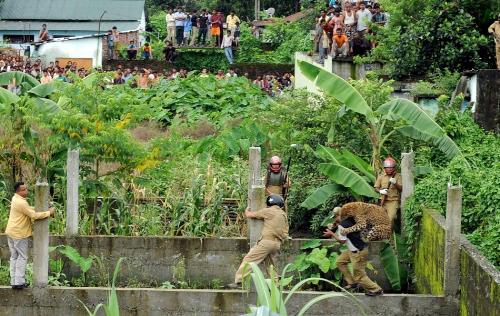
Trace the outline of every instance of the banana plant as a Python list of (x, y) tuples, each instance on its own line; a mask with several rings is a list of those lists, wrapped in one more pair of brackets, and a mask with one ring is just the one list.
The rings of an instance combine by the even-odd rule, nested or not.
[(36, 169), (42, 173), (42, 178), (47, 177), (47, 171), (44, 164), (40, 158), (39, 145), (39, 135), (32, 127), (32, 120), (36, 117), (45, 120), (60, 111), (60, 107), (58, 103), (46, 97), (55, 91), (54, 85), (42, 85), (34, 78), (27, 74), (16, 72), (0, 74), (0, 84), (12, 82), (14, 79), (16, 84), (21, 87), (21, 91), (20, 96), (0, 87), (0, 119), (5, 122), (5, 130), (11, 135), (7, 138), (8, 140), (0, 144), (0, 156), (10, 163), (12, 170), (12, 182), (20, 177), (20, 164), (22, 159), (26, 159), (33, 160)]
[[(367, 125), (368, 137), (371, 143), (372, 151), (370, 165), (358, 157), (346, 151), (339, 153), (322, 146), (315, 152), (327, 161), (319, 167), (320, 171), (329, 177), (334, 183), (320, 188), (303, 203), (303, 207), (312, 208), (324, 202), (335, 192), (349, 190), (356, 196), (378, 197), (369, 183), (373, 183), (376, 175), (381, 171), (380, 156), (385, 143), (389, 141), (395, 132), (405, 136), (431, 143), (438, 147), (449, 159), (459, 156), (463, 156), (459, 147), (447, 136), (445, 131), (417, 104), (409, 100), (398, 98), (390, 100), (375, 109), (373, 105), (365, 100), (359, 91), (354, 88), (351, 84), (342, 78), (304, 61), (300, 61), (299, 66), (302, 73), (326, 94), (331, 96), (343, 103), (345, 109), (355, 112), (362, 116)], [(389, 121), (398, 122), (397, 127), (389, 128)]]
[(313, 277), (302, 280), (292, 287), (285, 297), (284, 287), (292, 283), (293, 277), (286, 277), (286, 273), (288, 272), (292, 265), (288, 264), (283, 270), (279, 281), (276, 281), (279, 277), (272, 267), (269, 269), (270, 278), (266, 279), (263, 274), (258, 265), (250, 262), (251, 270), (251, 277), (257, 293), (257, 306), (250, 307), (252, 312), (244, 316), (256, 316), (260, 315), (267, 316), (288, 316), (286, 306), (295, 293), (297, 293), (305, 284), (313, 282), (324, 282), (332, 285), (337, 288), (340, 292), (331, 292), (320, 295), (308, 301), (300, 310), (296, 315), (301, 316), (305, 315), (308, 310), (314, 305), (322, 301), (327, 299), (340, 297), (349, 299), (358, 310), (358, 315), (367, 315), (363, 305), (350, 293), (335, 283), (323, 278)]

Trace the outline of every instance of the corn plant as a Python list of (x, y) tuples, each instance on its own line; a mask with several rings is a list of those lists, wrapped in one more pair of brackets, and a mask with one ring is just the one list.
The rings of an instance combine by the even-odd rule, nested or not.
[(360, 315), (366, 315), (364, 308), (354, 296), (333, 282), (322, 278), (308, 278), (301, 281), (294, 285), (285, 298), (284, 287), (291, 283), (292, 277), (286, 277), (286, 274), (291, 265), (289, 264), (284, 268), (281, 276), (280, 281), (274, 281), (279, 277), (271, 266), (269, 273), (270, 278), (266, 279), (263, 274), (258, 265), (254, 263), (250, 263), (252, 271), (251, 277), (257, 293), (257, 306), (250, 307), (251, 313), (245, 316), (263, 315), (276, 316), (274, 315), (284, 316), (288, 316), (286, 305), (297, 291), (298, 291), (307, 283), (319, 281), (328, 283), (344, 292), (332, 292), (320, 295), (309, 301), (301, 308), (297, 315), (302, 316), (315, 304), (323, 300), (336, 297), (349, 297), (357, 305)]
[(105, 314), (107, 316), (120, 316), (119, 308), (119, 304), (115, 284), (115, 282), (119, 272), (121, 263), (124, 258), (120, 258), (117, 263), (113, 275), (112, 282), (112, 286), (110, 291), (108, 295), (108, 299), (106, 304), (98, 304), (93, 312), (80, 300), (78, 300), (84, 307), (89, 316), (94, 316), (98, 313), (101, 308), (104, 308)]
[(79, 253), (76, 249), (70, 246), (66, 245), (60, 245), (50, 249), (53, 250), (58, 250), (61, 254), (65, 256), (71, 261), (78, 266), (82, 273), (81, 278), (83, 284), (85, 284), (86, 274), (92, 266), (95, 258), (94, 256), (90, 256), (86, 258)]

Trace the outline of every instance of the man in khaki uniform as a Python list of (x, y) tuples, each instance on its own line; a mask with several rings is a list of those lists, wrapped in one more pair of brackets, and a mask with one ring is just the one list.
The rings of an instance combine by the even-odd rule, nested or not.
[(497, 65), (497, 69), (500, 69), (500, 14), (499, 14), (496, 21), (492, 24), (489, 27), (487, 31), (493, 35), (496, 47), (496, 55)]
[(288, 235), (289, 226), (286, 213), (283, 211), (284, 201), (281, 196), (272, 194), (265, 199), (268, 207), (252, 213), (248, 207), (245, 211), (245, 216), (248, 218), (260, 219), (264, 221), (261, 236), (255, 246), (252, 247), (248, 253), (243, 259), (235, 275), (235, 282), (226, 286), (229, 288), (237, 288), (241, 287), (242, 279), (251, 272), (249, 264), (251, 262), (258, 264), (264, 262), (267, 267), (274, 264), (274, 257), (278, 254), (282, 242)]
[(377, 177), (376, 181), (374, 186), (376, 191), (380, 193), (380, 203), (382, 207), (386, 210), (390, 220), (393, 224), (395, 218), (397, 217), (397, 209), (399, 208), (400, 194), (402, 190), (402, 179), (400, 174), (396, 172), (396, 161), (392, 157), (388, 157), (383, 161), (384, 172)]
[[(338, 227), (337, 234), (333, 233), (331, 229), (325, 229), (323, 236), (330, 238), (334, 238), (339, 242), (347, 245), (348, 249), (345, 251), (337, 258), (336, 263), (337, 267), (341, 272), (347, 285), (343, 288), (348, 289), (356, 289), (359, 287), (363, 288), (367, 296), (374, 296), (383, 295), (383, 291), (381, 287), (367, 276), (366, 272), (366, 268), (368, 260), (368, 245), (361, 239), (360, 232), (349, 233), (345, 237), (340, 231), (356, 224), (352, 217), (347, 218), (342, 221), (340, 215), (341, 208), (337, 207), (334, 210), (333, 215), (335, 220), (331, 228)], [(352, 274), (348, 267), (349, 263), (352, 263)]]
[(32, 220), (37, 220), (46, 218), (55, 213), (55, 209), (51, 208), (45, 212), (35, 212), (34, 208), (30, 206), (26, 200), (28, 193), (27, 186), (22, 182), (17, 182), (14, 187), (15, 193), (12, 199), (9, 217), (5, 233), (7, 236), (9, 249), (11, 254), (10, 259), (10, 269), (11, 285), (13, 289), (22, 289), (27, 287), (25, 280), (25, 271), (28, 259), (28, 243), (29, 239), (32, 235)]
[(284, 200), (284, 210), (288, 215), (287, 208), (287, 203), (285, 194), (290, 187), (291, 183), (288, 176), (288, 172), (282, 166), (281, 158), (277, 156), (273, 156), (270, 160), (268, 169), (265, 180), (265, 186), (266, 196), (273, 194), (281, 196)]

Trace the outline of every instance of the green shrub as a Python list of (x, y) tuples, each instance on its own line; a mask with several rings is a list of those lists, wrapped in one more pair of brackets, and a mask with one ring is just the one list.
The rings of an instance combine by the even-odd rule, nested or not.
[(482, 50), (491, 49), (493, 43), (486, 36), (481, 33), (477, 25), (476, 18), (471, 15), (462, 2), (450, 1), (423, 1), (405, 0), (403, 1), (384, 1), (383, 6), (390, 14), (390, 21), (387, 26), (377, 31), (376, 40), (378, 45), (371, 53), (371, 59), (379, 60), (387, 63), (391, 74), (398, 78), (410, 76), (421, 76), (433, 72), (437, 69), (453, 69), (457, 71), (472, 69), (484, 68), (488, 66), (488, 60), (481, 54)]
[(444, 215), (446, 208), (446, 188), (449, 181), (455, 184), (459, 184), (463, 187), (462, 216), (462, 232), (468, 235), (470, 239), (496, 266), (500, 266), (499, 255), (500, 235), (498, 231), (500, 220), (497, 210), (500, 200), (500, 139), (494, 135), (483, 131), (478, 125), (474, 123), (469, 113), (460, 113), (453, 110), (440, 112), (439, 119), (441, 124), (460, 147), (473, 168), (466, 167), (463, 161), (457, 158), (448, 164), (436, 165), (433, 172), (425, 176), (417, 182), (413, 195), (407, 203), (404, 219), (408, 232), (408, 241), (411, 247), (417, 233), (417, 224), (423, 209), (428, 208), (435, 209)]

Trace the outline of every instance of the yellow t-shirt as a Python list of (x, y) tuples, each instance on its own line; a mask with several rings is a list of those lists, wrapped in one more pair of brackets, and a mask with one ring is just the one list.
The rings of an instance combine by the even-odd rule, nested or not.
[(11, 207), (8, 221), (5, 233), (13, 239), (21, 239), (26, 238), (32, 236), (32, 220), (48, 218), (50, 215), (50, 211), (42, 212), (35, 212), (34, 208), (29, 205), (25, 198), (15, 193), (11, 202)]
[(235, 14), (233, 18), (231, 15), (228, 15), (226, 21), (228, 29), (229, 28), (235, 28), (237, 22), (240, 22), (240, 20)]

